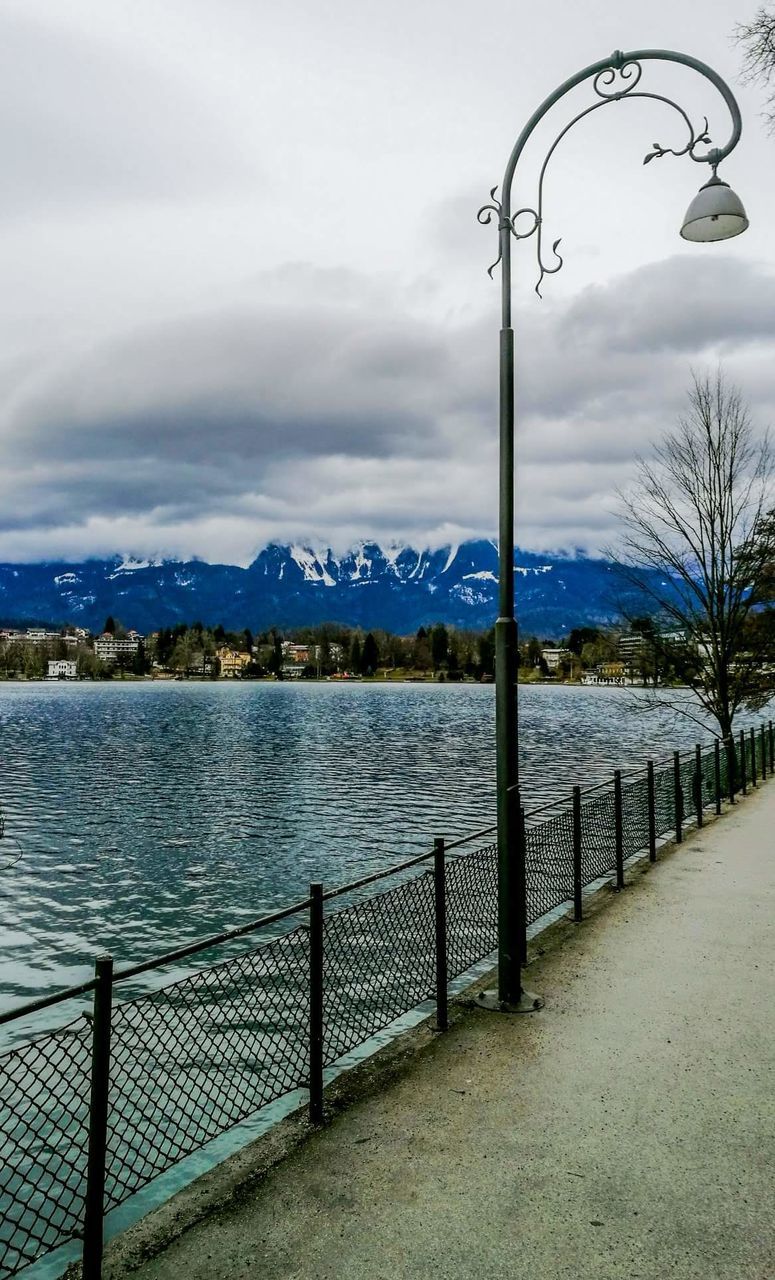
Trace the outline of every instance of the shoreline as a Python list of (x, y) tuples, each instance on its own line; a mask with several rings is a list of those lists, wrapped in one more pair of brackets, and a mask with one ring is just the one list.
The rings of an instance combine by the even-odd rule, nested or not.
[[(168, 684), (172, 683), (234, 685), (274, 684), (301, 685), (333, 684), (338, 685), (364, 684), (369, 685), (439, 684), (461, 686), (481, 685), (495, 687), (494, 677), (477, 680), (470, 676), (460, 679), (440, 678), (436, 675), (402, 676), (346, 676), (294, 677), (287, 679), (278, 679), (274, 677), (250, 677), (246, 678), (201, 676), (181, 676), (162, 674), (142, 676), (126, 674), (114, 677), (81, 676), (74, 678), (27, 676), (0, 676), (0, 684), (37, 685), (61, 685)], [(534, 686), (595, 689), (653, 689), (668, 690), (689, 689), (688, 685), (678, 684), (655, 686), (650, 684), (589, 682), (581, 680), (559, 680), (551, 678), (517, 680), (519, 688)]]

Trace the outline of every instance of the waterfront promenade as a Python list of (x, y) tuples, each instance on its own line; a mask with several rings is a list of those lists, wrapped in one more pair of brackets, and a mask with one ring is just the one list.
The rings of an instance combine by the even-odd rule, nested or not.
[[(775, 787), (768, 784), (644, 872), (636, 871), (623, 894), (603, 894), (607, 901), (580, 926), (567, 925), (526, 970), (527, 984), (547, 999), (542, 1013), (520, 1017), (459, 1008), (448, 1035), (416, 1032), (381, 1079), (262, 1178), (238, 1187), (234, 1168), (216, 1171), (109, 1250), (105, 1276), (197, 1280), (397, 1280), (434, 1277), (465, 1280), (622, 1280), (767, 1280), (775, 1275), (775, 967)], [(177, 1235), (193, 1205), (200, 1214), (209, 1196), (219, 1206), (154, 1257), (139, 1261), (155, 1233)]]

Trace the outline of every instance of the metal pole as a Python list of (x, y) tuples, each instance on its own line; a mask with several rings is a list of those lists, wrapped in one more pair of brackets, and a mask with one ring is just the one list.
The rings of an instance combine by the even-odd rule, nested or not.
[(739, 733), (740, 755), (740, 761), (739, 761), (741, 790), (744, 797), (747, 793), (747, 773), (746, 750), (746, 743), (744, 730), (741, 729)]
[(518, 833), (519, 839), (519, 883), (520, 887), (519, 908), (519, 925), (520, 957), (523, 965), (527, 963), (527, 906), (526, 883), (526, 860), (527, 840), (525, 818), (525, 810), (520, 798), (519, 803)]
[[(601, 75), (607, 84), (622, 74), (621, 92), (599, 93), (593, 109), (624, 97), (628, 88), (638, 83), (627, 68), (644, 60), (676, 63), (693, 69), (715, 86), (728, 105), (733, 127), (728, 142), (699, 157), (691, 153), (693, 159), (716, 166), (737, 146), (742, 126), (739, 109), (731, 90), (720, 76), (702, 61), (676, 51), (647, 49), (626, 52), (618, 51), (576, 73), (545, 98), (526, 123), (513, 146), (502, 180), (500, 200), (479, 210), (480, 222), (488, 224), (497, 212), (501, 270), (499, 529), (499, 615), (495, 628), (496, 660), (496, 763), (498, 875), (498, 1004), (518, 1003), (522, 994), (520, 952), (520, 903), (525, 901), (525, 885), (519, 883), (518, 816), (509, 798), (518, 787), (517, 630), (514, 597), (514, 341), (512, 321), (511, 238), (517, 232), (512, 222), (511, 193), (517, 163), (536, 126), (557, 102), (585, 80), (594, 79), (596, 91)], [(538, 232), (541, 216), (536, 212), (534, 231)], [(670, 102), (685, 117), (683, 109)], [(534, 999), (529, 1007), (539, 1007)]]
[(87, 1179), (85, 1202), (82, 1272), (83, 1280), (101, 1280), (103, 1245), (104, 1195), (107, 1151), (113, 968), (113, 958), (109, 955), (102, 955), (95, 960), (96, 986), (94, 990)]
[(614, 774), (614, 809), (615, 843), (616, 889), (620, 890), (624, 888), (623, 848), (623, 813), (622, 804), (621, 773), (618, 769)]
[(768, 722), (769, 738), (770, 760), (770, 768), (771, 774), (775, 769), (775, 730), (772, 719)]
[(574, 921), (581, 922), (583, 913), (582, 894), (582, 866), (581, 862), (582, 842), (581, 819), (581, 789), (577, 784), (573, 789), (573, 883)]
[(437, 1030), (441, 1032), (448, 1030), (448, 995), (446, 917), (445, 850), (445, 840), (437, 836), (434, 841), (434, 884), (435, 934)]
[(763, 722), (760, 728), (760, 750), (762, 777), (762, 781), (765, 781), (767, 777), (767, 755), (765, 737), (765, 730)]
[(656, 816), (654, 763), (650, 759), (647, 763), (647, 781), (648, 817), (649, 861), (656, 862)]
[(716, 738), (714, 744), (714, 777), (715, 799), (715, 812), (717, 816), (721, 814), (722, 802), (721, 772), (720, 749), (720, 740)]
[(314, 1125), (321, 1125), (324, 1119), (323, 1098), (323, 1038), (324, 1016), (324, 916), (323, 887), (320, 882), (310, 883), (309, 893), (310, 901), (309, 926), (310, 955), (309, 1060), (309, 1120)]
[(736, 777), (734, 738), (731, 734), (725, 741), (725, 745), (727, 760), (728, 785), (730, 804), (735, 805)]
[(675, 835), (676, 843), (682, 843), (683, 798), (681, 784), (680, 752), (675, 749), (673, 763), (674, 787), (674, 809)]
[(752, 785), (755, 789), (757, 785), (757, 771), (755, 730), (751, 725), (750, 732), (751, 760), (751, 775)]
[[(520, 901), (524, 894), (520, 881), (517, 789), (518, 777), (517, 631), (514, 595), (514, 368), (513, 329), (503, 326), (500, 337), (500, 488), (499, 521), (499, 616), (495, 626), (496, 660), (496, 754), (498, 877), (498, 994), (501, 1003), (518, 1003), (521, 992)], [(502, 231), (501, 238), (511, 252), (506, 233)]]
[(702, 750), (700, 744), (695, 744), (695, 794), (696, 816), (698, 829), (703, 827), (703, 789), (702, 784), (703, 780), (702, 769)]

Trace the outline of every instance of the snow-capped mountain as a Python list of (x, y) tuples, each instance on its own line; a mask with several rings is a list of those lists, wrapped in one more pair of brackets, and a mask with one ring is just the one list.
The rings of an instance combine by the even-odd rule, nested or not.
[[(125, 625), (144, 632), (183, 621), (257, 630), (329, 621), (406, 633), (438, 620), (460, 627), (485, 628), (497, 617), (498, 567), (496, 543), (477, 540), (433, 550), (380, 546), (372, 542), (361, 543), (339, 559), (329, 549), (269, 544), (247, 568), (194, 561), (89, 560), (82, 563), (0, 564), (0, 622), (29, 621), (71, 622), (97, 630), (110, 613)], [(515, 559), (518, 611), (523, 631), (557, 636), (574, 626), (612, 620), (618, 613), (613, 569), (607, 560), (517, 552)]]

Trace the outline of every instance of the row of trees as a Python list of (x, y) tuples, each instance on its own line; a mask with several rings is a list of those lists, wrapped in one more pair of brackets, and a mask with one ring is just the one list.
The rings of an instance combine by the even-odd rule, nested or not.
[[(715, 719), (722, 737), (728, 737), (737, 712), (759, 710), (775, 692), (775, 512), (773, 502), (774, 457), (769, 437), (755, 433), (740, 393), (718, 374), (694, 379), (687, 413), (646, 459), (639, 459), (633, 484), (620, 497), (621, 540), (610, 553), (630, 598), (638, 601), (639, 616), (628, 620), (645, 642), (638, 648), (644, 676), (662, 679), (655, 696), (664, 704), (671, 681), (690, 685), (702, 710)], [(126, 663), (140, 675), (154, 662), (173, 670), (217, 673), (215, 650), (223, 643), (252, 655), (245, 675), (281, 675), (287, 660), (282, 644), (287, 638), (310, 648), (309, 675), (347, 671), (368, 676), (382, 669), (411, 673), (444, 672), (451, 678), (490, 677), (494, 670), (493, 634), (455, 630), (440, 623), (404, 638), (379, 629), (368, 632), (328, 624), (296, 630), (285, 636), (275, 629), (255, 636), (249, 631), (234, 633), (197, 624), (164, 629)], [(570, 633), (561, 677), (578, 667), (598, 665), (617, 656), (614, 634), (583, 626)], [(0, 651), (0, 670), (32, 675), (43, 674), (49, 655), (44, 646), (20, 646), (11, 642)], [(523, 643), (519, 660), (528, 670), (541, 665), (541, 642), (531, 637)], [(79, 669), (86, 675), (96, 659), (90, 650), (79, 651)], [(675, 708), (692, 715), (684, 703)]]
[(167, 670), (190, 674), (206, 671), (217, 675), (216, 652), (222, 645), (251, 656), (251, 662), (242, 670), (245, 677), (280, 676), (293, 662), (283, 649), (285, 641), (307, 648), (310, 656), (303, 673), (309, 676), (325, 676), (344, 672), (364, 676), (375, 675), (379, 670), (427, 673), (445, 673), (451, 678), (492, 676), (494, 653), (493, 633), (458, 630), (440, 623), (419, 629), (414, 636), (400, 636), (383, 629), (368, 630), (329, 623), (284, 630), (274, 629), (254, 633), (248, 629), (237, 632), (225, 630), (222, 626), (208, 628), (198, 622), (190, 626), (183, 624), (161, 630), (148, 641), (148, 658)]
[[(117, 674), (148, 675), (155, 667), (186, 676), (219, 674), (218, 652), (222, 645), (251, 657), (241, 674), (248, 678), (279, 676), (294, 663), (282, 648), (286, 641), (308, 648), (309, 659), (302, 673), (310, 677), (347, 673), (365, 677), (390, 671), (411, 674), (442, 674), (451, 679), (487, 679), (494, 675), (494, 631), (459, 630), (439, 623), (426, 628), (421, 626), (413, 636), (400, 636), (379, 628), (369, 632), (330, 623), (282, 631), (228, 631), (221, 626), (209, 628), (198, 622), (166, 628), (138, 643), (137, 653), (120, 654), (110, 663), (101, 662), (88, 642), (75, 649), (65, 644), (64, 638), (44, 644), (14, 640), (0, 645), (0, 673), (6, 676), (46, 677), (48, 659), (75, 658), (79, 677), (104, 678)], [(619, 630), (584, 627), (574, 629), (565, 643), (567, 656), (556, 673), (566, 680), (599, 663), (617, 660)], [(558, 642), (554, 639), (529, 636), (520, 647), (520, 666), (524, 670), (549, 675), (541, 650)], [(120, 635), (123, 629), (110, 618), (105, 630)]]

